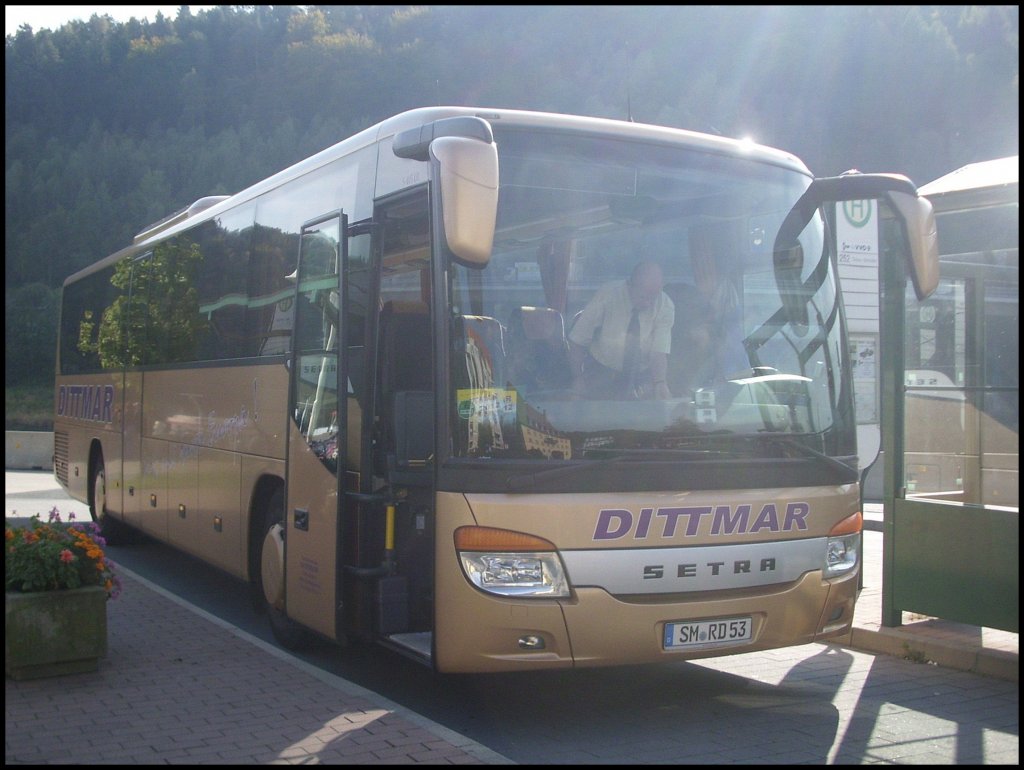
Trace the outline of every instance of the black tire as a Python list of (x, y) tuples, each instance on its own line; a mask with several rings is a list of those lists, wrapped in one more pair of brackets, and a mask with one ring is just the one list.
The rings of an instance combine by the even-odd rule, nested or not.
[(106, 498), (105, 467), (102, 452), (98, 452), (92, 468), (89, 491), (89, 504), (92, 520), (99, 525), (101, 535), (107, 543), (114, 546), (131, 544), (137, 539), (133, 530), (109, 514), (106, 508)]
[(285, 508), (283, 488), (278, 486), (268, 502), (258, 540), (254, 545), (256, 556), (253, 565), (253, 585), (255, 604), (260, 611), (267, 614), (274, 637), (284, 649), (297, 650), (308, 646), (312, 636), (309, 630), (287, 617), (285, 613), (283, 585), (276, 581), (273, 575), (267, 575), (267, 583), (264, 582), (264, 559), (276, 560), (278, 555), (265, 550), (279, 547), (279, 543), (283, 541)]

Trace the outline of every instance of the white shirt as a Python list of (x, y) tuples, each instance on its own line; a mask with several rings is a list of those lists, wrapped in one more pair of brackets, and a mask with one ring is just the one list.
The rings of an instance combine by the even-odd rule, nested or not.
[[(618, 371), (622, 371), (625, 353), (627, 331), (632, 315), (633, 307), (627, 282), (623, 280), (602, 287), (584, 309), (575, 323), (569, 335), (570, 341), (589, 349), (590, 354), (602, 365)], [(671, 332), (674, 322), (674, 306), (671, 299), (662, 291), (652, 308), (639, 311), (638, 319), (640, 328), (640, 361), (646, 367), (651, 352), (669, 354), (671, 347)]]

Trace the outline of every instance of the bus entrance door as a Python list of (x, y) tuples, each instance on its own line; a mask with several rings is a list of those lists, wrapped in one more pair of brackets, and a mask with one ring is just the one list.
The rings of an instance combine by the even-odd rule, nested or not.
[[(339, 269), (345, 258), (344, 215), (337, 212), (309, 221), (302, 229), (298, 264), (290, 380), (290, 411), (285, 510), (280, 543), (272, 543), (271, 554), (278, 552), (282, 561), (280, 586), (263, 587), (269, 601), (274, 598), (288, 620), (295, 621), (332, 639), (338, 639), (341, 602), (341, 535), (339, 473), (346, 432), (345, 411), (339, 408), (341, 373), (339, 357), (341, 335), (340, 320), (341, 274)], [(264, 582), (271, 569), (263, 568)]]

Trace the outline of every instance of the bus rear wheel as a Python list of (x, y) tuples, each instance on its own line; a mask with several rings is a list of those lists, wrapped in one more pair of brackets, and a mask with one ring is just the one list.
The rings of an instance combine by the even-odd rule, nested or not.
[(264, 517), (262, 532), (257, 549), (258, 553), (254, 565), (254, 590), (259, 608), (267, 614), (274, 637), (284, 649), (294, 650), (304, 647), (310, 642), (310, 633), (303, 627), (287, 617), (285, 612), (284, 551), (284, 490), (279, 486), (269, 500)]

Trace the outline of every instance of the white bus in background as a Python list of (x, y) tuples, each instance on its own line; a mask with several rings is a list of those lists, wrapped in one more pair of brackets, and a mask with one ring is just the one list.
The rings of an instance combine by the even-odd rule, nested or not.
[(907, 311), (906, 492), (976, 505), (1018, 508), (1019, 500), (1019, 158), (1014, 156), (965, 166), (919, 189), (934, 205), (938, 234), (941, 279), (932, 297)]

